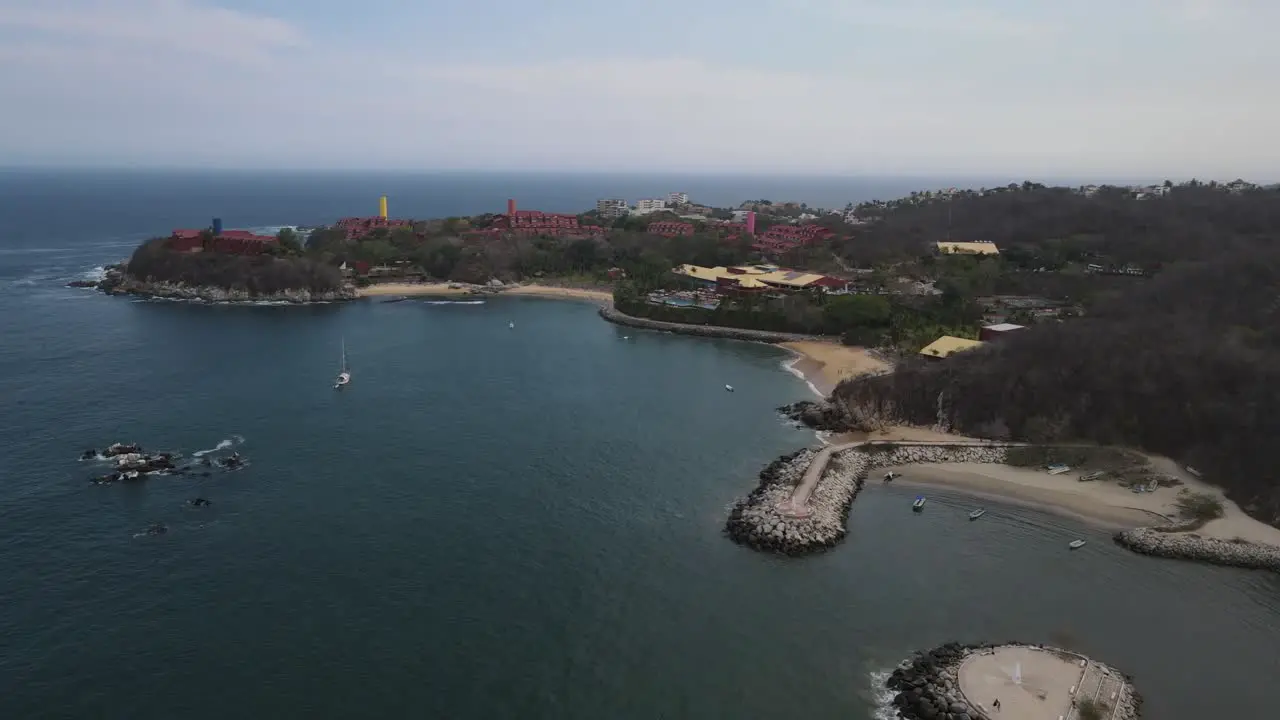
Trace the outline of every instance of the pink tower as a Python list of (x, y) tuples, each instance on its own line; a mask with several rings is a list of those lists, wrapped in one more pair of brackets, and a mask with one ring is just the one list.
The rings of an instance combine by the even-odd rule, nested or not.
[(746, 231), (748, 235), (755, 235), (755, 227), (756, 213), (753, 211), (748, 211), (746, 215)]
[(507, 215), (513, 218), (516, 213), (516, 203), (515, 199), (509, 199), (507, 203)]

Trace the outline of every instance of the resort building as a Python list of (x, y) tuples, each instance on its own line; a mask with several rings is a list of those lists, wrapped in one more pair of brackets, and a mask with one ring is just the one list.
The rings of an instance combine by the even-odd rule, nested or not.
[(752, 248), (760, 252), (776, 254), (785, 252), (800, 247), (808, 247), (819, 243), (834, 236), (832, 231), (820, 225), (808, 224), (804, 225), (776, 225), (767, 229), (758, 238)]
[(666, 201), (662, 199), (642, 199), (637, 201), (633, 214), (642, 215), (666, 209)]
[(658, 235), (664, 237), (687, 236), (694, 234), (695, 226), (691, 223), (675, 221), (662, 221), (650, 223), (646, 229), (647, 234)]
[(933, 359), (942, 359), (950, 356), (955, 353), (972, 349), (984, 345), (981, 341), (967, 339), (951, 336), (942, 336), (919, 351), (920, 355)]
[(995, 244), (988, 241), (979, 241), (975, 242), (936, 242), (937, 251), (941, 254), (997, 255), (999, 254), (999, 250)]
[(539, 211), (517, 210), (515, 199), (508, 200), (506, 213), (495, 216), (493, 224), (478, 234), (494, 234), (509, 233), (519, 235), (543, 235), (555, 237), (583, 236), (603, 233), (606, 228), (590, 225), (581, 225), (577, 215), (566, 213), (546, 213)]
[(810, 291), (826, 292), (843, 290), (849, 284), (844, 280), (820, 274), (796, 271), (765, 265), (756, 266), (706, 267), (691, 265), (682, 265), (673, 269), (674, 273), (688, 277), (707, 287), (714, 287), (720, 292), (759, 291), (797, 292)]
[(1013, 332), (1024, 329), (1024, 326), (1010, 323), (997, 323), (999, 324), (988, 325), (981, 328), (979, 335), (980, 340), (984, 342), (989, 342), (1008, 335)]
[(213, 252), (244, 255), (254, 255), (261, 254), (279, 241), (274, 236), (260, 235), (245, 230), (222, 230), (220, 220), (215, 220), (213, 230), (205, 229), (175, 229), (165, 244), (169, 249), (180, 252), (200, 252), (205, 250), (204, 234), (211, 232), (212, 236), (209, 250)]
[(672, 192), (668, 194), (666, 201), (668, 205), (675, 206), (689, 205), (689, 197), (688, 193), (682, 192)]
[(598, 199), (596, 205), (597, 212), (602, 218), (609, 219), (614, 219), (628, 214), (629, 210), (627, 203), (624, 199)]

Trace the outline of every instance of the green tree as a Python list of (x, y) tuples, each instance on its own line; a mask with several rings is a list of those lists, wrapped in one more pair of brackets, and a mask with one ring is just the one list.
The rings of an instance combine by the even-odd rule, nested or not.
[(277, 235), (277, 240), (280, 247), (284, 250), (286, 255), (294, 255), (301, 254), (302, 248), (296, 232), (291, 228), (282, 228)]
[(872, 327), (877, 328), (887, 326), (891, 315), (891, 305), (885, 297), (876, 295), (843, 295), (829, 299), (823, 309), (823, 318), (828, 330), (838, 333), (855, 328)]

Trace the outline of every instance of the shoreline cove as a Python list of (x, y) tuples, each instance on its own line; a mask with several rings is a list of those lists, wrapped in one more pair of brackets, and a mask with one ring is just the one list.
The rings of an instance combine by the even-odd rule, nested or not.
[[(759, 551), (792, 556), (812, 554), (833, 548), (845, 538), (850, 510), (872, 471), (902, 469), (952, 471), (951, 482), (936, 480), (922, 483), (972, 494), (976, 484), (980, 495), (996, 500), (1008, 500), (1122, 529), (1112, 536), (1117, 545), (1141, 554), (1242, 568), (1280, 572), (1280, 544), (1208, 537), (1180, 530), (1161, 513), (1111, 502), (1092, 485), (1074, 491), (1046, 490), (1044, 483), (1062, 483), (1047, 475), (1039, 483), (1041, 473), (1004, 465), (1007, 450), (1023, 444), (963, 441), (907, 442), (893, 441), (857, 441), (814, 450), (807, 448), (778, 458), (761, 470), (757, 487), (732, 507), (723, 530), (733, 541)], [(1153, 518), (1165, 518), (1159, 526), (1148, 525)]]

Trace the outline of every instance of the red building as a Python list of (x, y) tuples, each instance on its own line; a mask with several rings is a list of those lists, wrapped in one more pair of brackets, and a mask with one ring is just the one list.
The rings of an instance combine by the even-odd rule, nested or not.
[(661, 221), (650, 223), (645, 230), (648, 234), (657, 235), (664, 237), (687, 236), (694, 234), (695, 228), (693, 224), (684, 222), (674, 221)]
[[(261, 235), (241, 230), (226, 230), (212, 237), (211, 251), (229, 254), (252, 255), (261, 254), (278, 241), (274, 236)], [(196, 252), (204, 250), (203, 230), (187, 229), (174, 230), (166, 244), (170, 249), (181, 252)]]
[(808, 224), (804, 225), (774, 225), (760, 235), (753, 248), (761, 252), (770, 253), (783, 253), (796, 248), (812, 246), (835, 235), (832, 231), (820, 225)]
[(381, 228), (391, 229), (399, 227), (412, 227), (412, 221), (403, 219), (390, 219), (379, 216), (371, 217), (351, 217), (339, 219), (335, 226), (345, 231), (347, 240), (355, 240), (363, 237), (371, 233), (376, 229)]
[(515, 200), (508, 200), (507, 213), (496, 216), (492, 225), (485, 231), (489, 234), (509, 233), (520, 235), (544, 235), (558, 237), (590, 235), (603, 233), (605, 228), (597, 226), (581, 225), (577, 215), (564, 213), (546, 213), (539, 211), (517, 210)]

